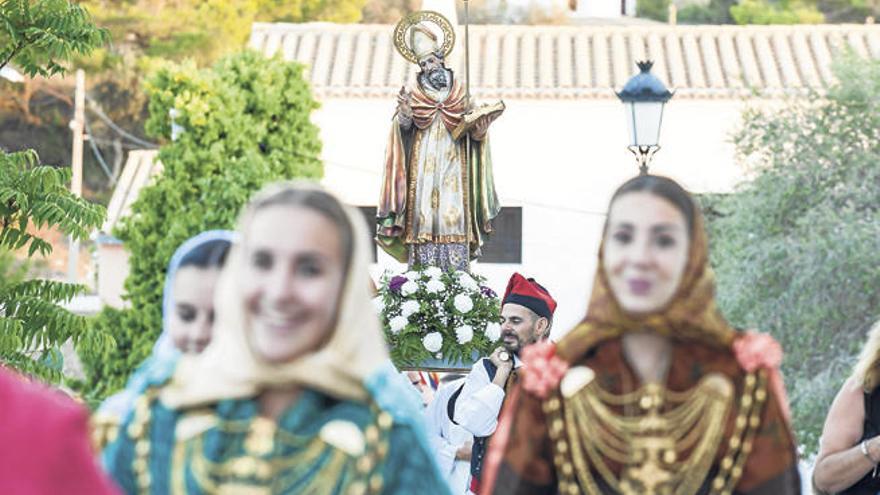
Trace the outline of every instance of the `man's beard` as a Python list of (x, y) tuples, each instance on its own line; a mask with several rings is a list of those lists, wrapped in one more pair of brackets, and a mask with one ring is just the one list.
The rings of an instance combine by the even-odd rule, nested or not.
[(447, 87), (448, 83), (447, 71), (442, 67), (438, 67), (423, 75), (426, 82), (432, 87), (436, 89), (444, 89)]
[[(515, 332), (502, 332), (502, 346), (510, 353), (518, 355), (521, 350), (524, 346), (523, 342)], [(509, 337), (513, 337), (514, 341), (509, 343), (505, 337)]]

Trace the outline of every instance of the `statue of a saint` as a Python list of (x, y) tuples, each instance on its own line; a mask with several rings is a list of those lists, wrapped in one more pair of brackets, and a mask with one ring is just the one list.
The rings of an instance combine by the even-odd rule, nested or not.
[[(400, 91), (387, 145), (381, 193), (377, 214), (377, 241), (393, 257), (410, 265), (428, 265), (448, 269), (468, 270), (470, 260), (479, 256), (483, 236), (492, 231), (491, 221), (500, 210), (494, 186), (487, 131), (490, 124), (502, 111), (473, 113), (466, 87), (444, 63), (454, 43), (454, 33), (448, 20), (435, 12), (421, 11), (404, 18), (395, 30), (395, 45), (404, 58), (419, 65), (416, 83)], [(443, 42), (428, 26), (430, 21), (443, 31)]]

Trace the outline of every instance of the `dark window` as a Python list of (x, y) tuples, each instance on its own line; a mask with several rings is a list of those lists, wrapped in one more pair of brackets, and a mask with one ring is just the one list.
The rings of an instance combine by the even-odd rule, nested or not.
[(486, 238), (482, 250), (482, 257), (478, 260), (483, 263), (503, 263), (520, 264), (522, 259), (522, 207), (503, 207), (500, 213), (493, 221), (494, 232)]
[[(522, 259), (522, 207), (503, 207), (500, 213), (493, 221), (494, 232), (486, 238), (482, 250), (482, 256), (479, 261), (485, 263), (499, 263), (520, 264)], [(375, 219), (377, 207), (373, 206), (358, 206), (364, 217), (371, 235), (375, 234)], [(377, 247), (374, 241), (372, 252), (372, 262), (377, 262)]]
[[(377, 206), (359, 206), (358, 208), (363, 215), (367, 224), (367, 230), (371, 237), (374, 238), (376, 227), (376, 216)], [(371, 252), (372, 256), (372, 261), (373, 263), (377, 262), (377, 247), (373, 239)]]

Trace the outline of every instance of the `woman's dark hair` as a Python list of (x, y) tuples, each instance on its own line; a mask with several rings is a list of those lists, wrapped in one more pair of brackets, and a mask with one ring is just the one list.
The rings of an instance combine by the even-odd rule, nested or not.
[(610, 204), (612, 204), (622, 195), (633, 192), (649, 192), (666, 200), (676, 207), (684, 216), (687, 223), (689, 235), (692, 231), (695, 220), (696, 207), (691, 195), (676, 182), (666, 177), (653, 175), (640, 175), (629, 180), (619, 187), (612, 197)]
[(231, 246), (231, 241), (224, 239), (215, 239), (201, 244), (188, 252), (183, 256), (178, 266), (179, 269), (190, 265), (201, 269), (214, 268), (221, 268), (224, 264), (229, 250)]

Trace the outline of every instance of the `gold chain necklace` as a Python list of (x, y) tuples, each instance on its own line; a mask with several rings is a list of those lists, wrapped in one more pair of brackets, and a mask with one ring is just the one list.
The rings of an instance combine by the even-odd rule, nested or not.
[[(742, 475), (742, 469), (760, 423), (760, 414), (767, 395), (765, 372), (750, 373), (745, 378), (732, 434), (725, 444), (723, 438), (735, 397), (735, 387), (729, 378), (719, 373), (707, 374), (694, 388), (678, 393), (652, 382), (632, 392), (617, 395), (601, 388), (589, 368), (575, 367), (568, 374), (578, 375), (582, 382), (574, 391), (563, 382), (562, 390), (544, 402), (561, 494), (603, 494), (601, 486), (609, 487), (619, 494), (693, 495), (703, 486), (721, 448), (726, 449), (710, 488), (712, 494), (731, 494)], [(616, 471), (609, 462), (620, 466)]]

